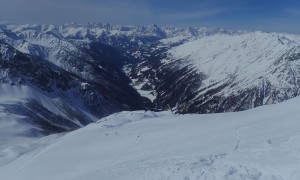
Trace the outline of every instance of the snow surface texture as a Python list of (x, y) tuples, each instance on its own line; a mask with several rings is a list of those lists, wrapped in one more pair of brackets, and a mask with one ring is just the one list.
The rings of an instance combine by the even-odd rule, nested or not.
[[(88, 180), (109, 179), (151, 179), (190, 180), (195, 179), (208, 180), (233, 179), (262, 180), (300, 180), (300, 140), (300, 110), (300, 98), (298, 97), (279, 104), (266, 106), (242, 112), (204, 115), (176, 115), (170, 112), (162, 112), (158, 113), (141, 111), (131, 112), (123, 112), (111, 115), (85, 127), (67, 134), (61, 137), (50, 137), (39, 140), (40, 146), (26, 153), (11, 163), (0, 168), (0, 179), (19, 180), (29, 179), (44, 180), (79, 180), (84, 179)], [(19, 149), (12, 149), (11, 152), (19, 151)]]

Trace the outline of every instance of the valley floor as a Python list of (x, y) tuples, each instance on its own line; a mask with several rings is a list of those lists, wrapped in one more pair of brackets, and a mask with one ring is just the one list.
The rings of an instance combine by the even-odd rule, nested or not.
[[(102, 119), (96, 123), (91, 124), (83, 128), (64, 135), (54, 135), (38, 139), (35, 146), (13, 161), (0, 167), (0, 179), (15, 180), (55, 180), (102, 180), (111, 179), (119, 180), (149, 179), (162, 180), (171, 179), (188, 180), (199, 179), (203, 180), (226, 179), (232, 180), (239, 179), (255, 180), (259, 179), (268, 180), (300, 180), (300, 98), (295, 98), (279, 104), (266, 106), (242, 112), (204, 115), (176, 115), (170, 112), (162, 112), (158, 113), (141, 111), (117, 113)], [(20, 149), (10, 149), (11, 153)]]

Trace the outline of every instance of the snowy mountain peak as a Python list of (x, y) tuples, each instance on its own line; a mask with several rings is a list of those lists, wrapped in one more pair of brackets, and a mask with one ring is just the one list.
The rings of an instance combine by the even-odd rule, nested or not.
[(6, 29), (10, 30), (18, 34), (19, 33), (33, 31), (36, 33), (47, 33), (51, 32), (58, 36), (62, 36), (66, 38), (71, 37), (69, 38), (78, 37), (83, 38), (91, 34), (94, 37), (98, 37), (104, 33), (113, 35), (117, 35), (117, 34), (125, 36), (151, 36), (161, 38), (173, 37), (185, 32), (192, 36), (207, 35), (219, 33), (234, 33), (234, 31), (226, 31), (222, 29), (218, 28), (214, 29), (204, 28), (196, 28), (192, 27), (186, 28), (182, 28), (166, 27), (160, 28), (155, 24), (147, 26), (113, 26), (107, 23), (105, 24), (100, 23), (96, 23), (84, 25), (80, 25), (75, 23), (65, 24), (60, 26), (56, 26), (52, 24), (48, 25), (29, 24), (21, 25), (15, 25), (11, 24), (6, 27)]
[[(64, 82), (69, 85), (63, 88), (66, 94), (80, 94), (82, 99), (81, 105), (91, 110), (91, 114), (100, 117), (121, 110), (138, 109), (136, 108), (160, 110), (170, 108), (179, 113), (205, 113), (244, 110), (263, 105), (280, 102), (299, 95), (300, 66), (299, 61), (299, 48), (300, 36), (280, 33), (252, 32), (237, 30), (225, 30), (221, 28), (190, 27), (182, 28), (168, 26), (160, 27), (156, 25), (142, 26), (115, 26), (108, 24), (97, 23), (84, 25), (76, 24), (66, 24), (59, 26), (51, 25), (16, 25), (10, 24), (1, 26), (0, 38), (3, 43), (0, 50), (3, 59), (15, 59), (14, 52), (20, 55), (17, 62), (24, 58), (29, 68), (32, 63), (35, 68), (42, 68), (48, 75), (46, 79), (41, 78), (32, 86), (43, 91), (55, 91), (58, 81), (59, 87)], [(7, 77), (17, 82), (21, 76), (30, 82), (32, 77), (38, 77), (38, 73), (31, 75), (32, 71), (28, 69), (22, 69), (21, 75), (14, 71), (18, 78)], [(3, 74), (14, 70), (11, 64), (8, 70), (3, 70)], [(46, 71), (49, 65), (56, 67), (50, 71)], [(61, 72), (68, 73), (61, 76)], [(58, 92), (57, 98), (61, 98)]]

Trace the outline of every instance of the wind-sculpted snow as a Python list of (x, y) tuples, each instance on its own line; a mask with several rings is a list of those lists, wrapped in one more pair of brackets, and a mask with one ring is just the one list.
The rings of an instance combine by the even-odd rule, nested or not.
[[(131, 180), (135, 179), (210, 180), (225, 180), (240, 179), (263, 180), (295, 180), (300, 178), (299, 167), (300, 163), (299, 148), (299, 114), (300, 99), (297, 97), (279, 104), (265, 106), (242, 112), (200, 115), (176, 115), (171, 112), (162, 112), (158, 113), (146, 111), (124, 112), (114, 114), (102, 119), (83, 128), (60, 136), (51, 136), (37, 140), (35, 148), (24, 150), (24, 154), (10, 163), (0, 167), (0, 178), (13, 180), (30, 179), (42, 179), (73, 180), (86, 179), (90, 180), (103, 179), (114, 179)], [(21, 149), (10, 149), (10, 153), (18, 153)], [(4, 154), (5, 158), (9, 154)]]

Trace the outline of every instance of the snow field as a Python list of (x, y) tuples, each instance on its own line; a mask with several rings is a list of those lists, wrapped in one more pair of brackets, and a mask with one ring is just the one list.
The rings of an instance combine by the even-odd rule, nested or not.
[(268, 180), (275, 179), (300, 179), (299, 169), (300, 161), (300, 129), (299, 112), (300, 98), (295, 98), (279, 104), (266, 106), (242, 112), (233, 113), (202, 115), (176, 115), (170, 112), (162, 112), (158, 113), (141, 111), (117, 113), (102, 119), (95, 123), (57, 138), (48, 143), (48, 138), (42, 141), (44, 145), (23, 155), (11, 163), (0, 168), (0, 178), (15, 180), (24, 179), (52, 179), (73, 180), (86, 179), (90, 180), (103, 179), (206, 179), (264, 179)]

